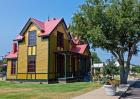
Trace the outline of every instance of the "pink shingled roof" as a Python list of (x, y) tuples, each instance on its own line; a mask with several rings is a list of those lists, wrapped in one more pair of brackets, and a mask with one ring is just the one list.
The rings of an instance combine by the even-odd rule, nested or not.
[(40, 34), (40, 36), (49, 35), (60, 22), (62, 19), (50, 19), (52, 20), (48, 20), (44, 22), (44, 30), (45, 32)]
[(71, 51), (77, 53), (83, 54), (87, 46), (87, 44), (84, 44), (80, 45), (76, 45), (72, 47)]
[(80, 41), (81, 40), (77, 39), (72, 38), (72, 40), (74, 44), (78, 44)]
[(17, 40), (22, 40), (23, 38), (23, 36), (19, 35), (17, 35), (15, 39), (15, 40), (19, 41)]
[(17, 58), (17, 52), (13, 53), (13, 51), (12, 51), (5, 56), (6, 59)]
[(39, 26), (40, 29), (44, 31), (44, 32), (41, 33), (40, 36), (45, 36), (50, 34), (59, 23), (62, 19), (55, 19), (55, 18), (48, 20), (44, 22), (42, 22), (36, 19), (32, 18), (33, 22), (38, 26)]
[(36, 22), (34, 23), (38, 25), (40, 29), (44, 30), (45, 29), (44, 22), (42, 22), (36, 19), (32, 18), (33, 22)]
[[(57, 18), (50, 19), (44, 22), (42, 22), (36, 19), (32, 18), (27, 22), (26, 26), (27, 25), (31, 24), (29, 23), (31, 22), (35, 23), (39, 28), (40, 30), (41, 28), (41, 32), (40, 36), (48, 36), (56, 27), (63, 19), (64, 18), (56, 19)], [(19, 40), (21, 40), (25, 37), (21, 34), (25, 32), (24, 29), (25, 31), (27, 27), (25, 26), (26, 27), (22, 29), (24, 30), (19, 34), (21, 35), (19, 35), (14, 39), (18, 41)]]

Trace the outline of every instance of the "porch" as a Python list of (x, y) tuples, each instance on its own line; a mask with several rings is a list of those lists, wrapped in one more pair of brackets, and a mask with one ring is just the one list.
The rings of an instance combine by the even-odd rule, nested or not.
[(83, 54), (76, 53), (69, 51), (57, 51), (59, 52), (55, 52), (55, 68), (56, 74), (55, 72), (55, 77), (58, 81), (59, 82), (68, 82), (75, 81), (80, 80), (78, 81), (88, 80), (88, 76), (90, 76), (91, 64), (91, 57), (86, 55), (81, 55)]

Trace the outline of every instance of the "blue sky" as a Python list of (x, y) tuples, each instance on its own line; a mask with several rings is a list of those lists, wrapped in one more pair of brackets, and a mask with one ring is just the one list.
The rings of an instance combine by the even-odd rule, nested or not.
[[(67, 24), (69, 24), (71, 20), (71, 18), (74, 12), (76, 12), (78, 9), (78, 5), (82, 4), (85, 1), (83, 0), (0, 0), (0, 56), (4, 55), (5, 54), (11, 50), (12, 42), (12, 41), (21, 30), (27, 21), (30, 17), (36, 18), (42, 21), (46, 20), (49, 16), (51, 18), (56, 17), (61, 18), (62, 16), (65, 20)], [(112, 56), (111, 55), (111, 54), (105, 52), (100, 49), (96, 50), (96, 51), (100, 58), (104, 61)], [(132, 63), (136, 64), (140, 64), (140, 60), (139, 56), (132, 58)]]

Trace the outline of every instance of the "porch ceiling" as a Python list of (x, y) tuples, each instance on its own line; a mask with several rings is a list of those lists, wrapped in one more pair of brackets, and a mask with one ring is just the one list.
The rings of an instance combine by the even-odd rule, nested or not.
[(60, 54), (65, 55), (63, 54), (68, 55), (81, 56), (88, 57), (92, 57), (90, 56), (84, 55), (79, 53), (68, 51), (56, 51), (55, 54)]

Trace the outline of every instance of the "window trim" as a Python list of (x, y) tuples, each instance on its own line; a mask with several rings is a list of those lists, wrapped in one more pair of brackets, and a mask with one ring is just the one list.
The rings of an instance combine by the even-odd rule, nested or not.
[(64, 48), (64, 33), (57, 31), (57, 47)]
[(15, 60), (11, 60), (11, 75), (15, 75), (16, 73), (16, 69), (17, 61)]
[[(28, 46), (35, 46), (37, 42), (37, 31), (35, 30), (31, 31), (29, 31), (28, 34)], [(35, 38), (34, 38), (31, 39), (30, 35), (32, 32), (35, 33)], [(34, 43), (32, 44), (30, 44), (31, 41), (29, 40), (32, 40), (35, 39)]]
[[(34, 55), (30, 55), (28, 56), (27, 67), (27, 72), (30, 73), (35, 73), (36, 71), (36, 56)], [(32, 63), (29, 64), (30, 58), (33, 58), (35, 63), (34, 64)]]

